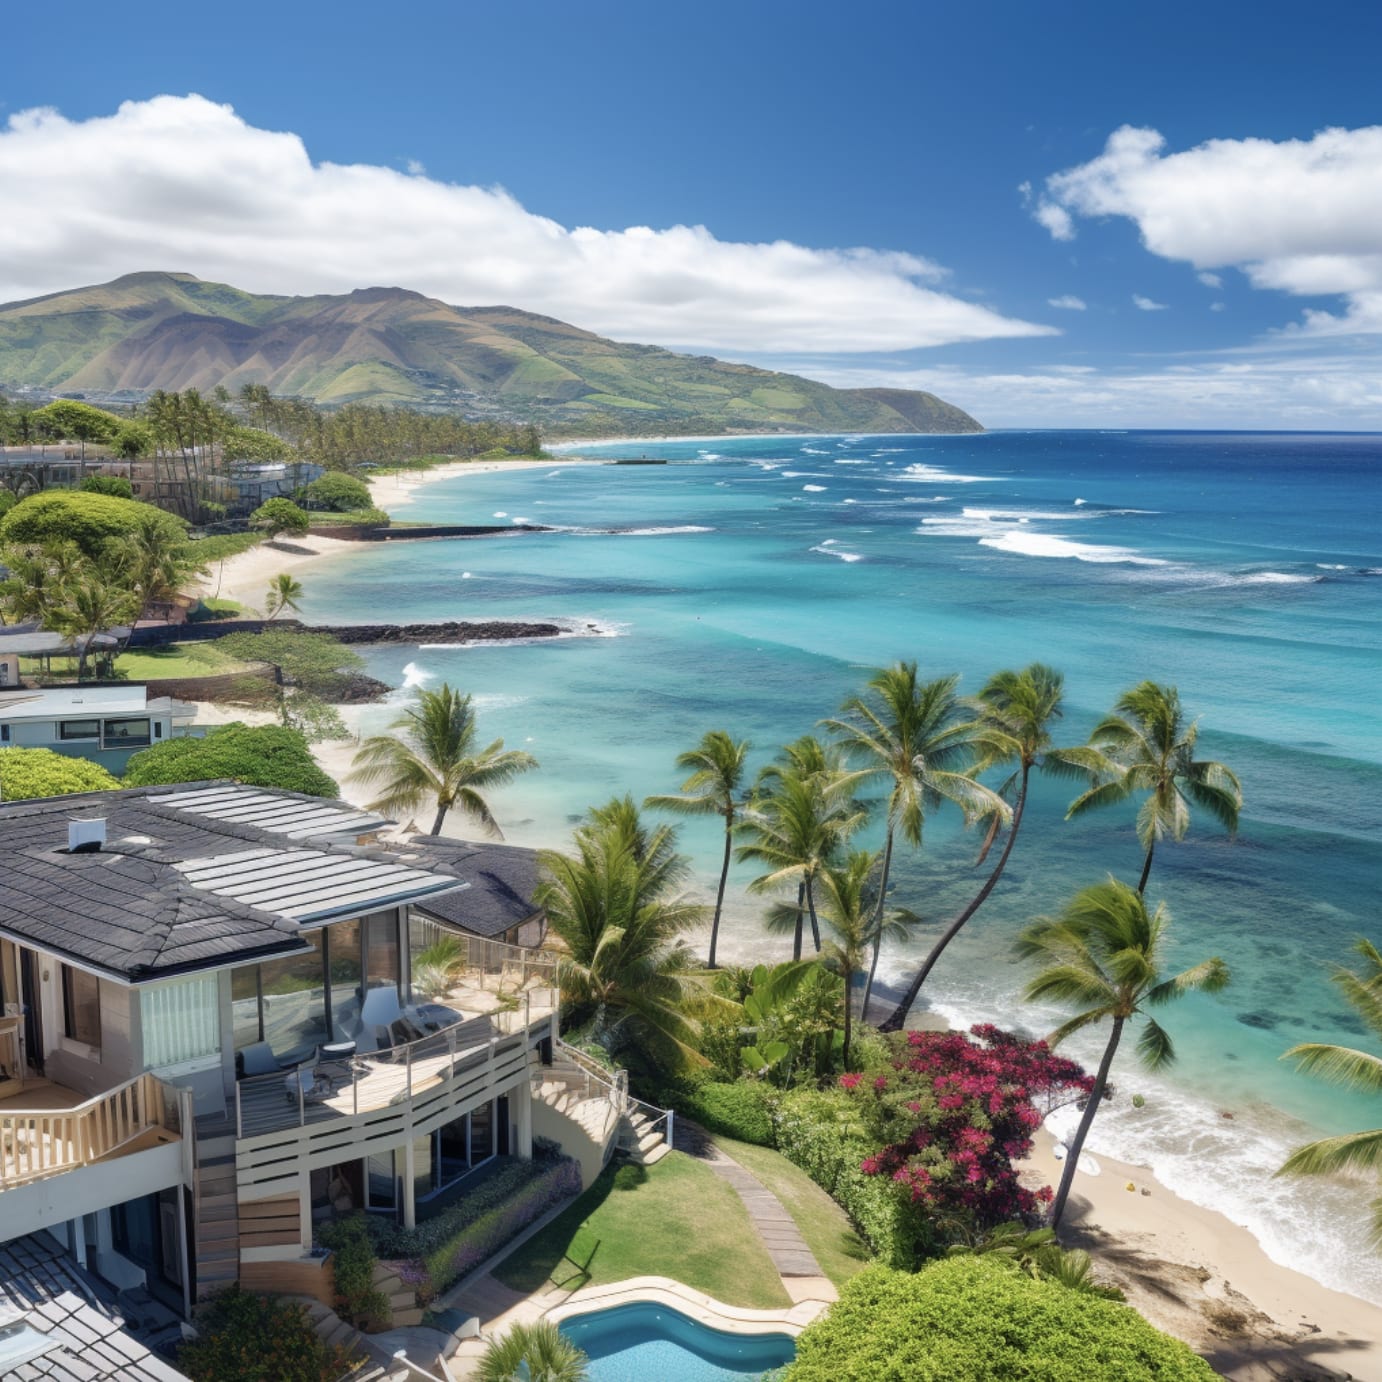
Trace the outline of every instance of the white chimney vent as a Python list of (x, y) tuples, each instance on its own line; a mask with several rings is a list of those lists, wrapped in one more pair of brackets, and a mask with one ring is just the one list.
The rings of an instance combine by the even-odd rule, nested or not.
[(89, 852), (97, 852), (105, 845), (107, 836), (106, 831), (107, 822), (105, 818), (91, 818), (69, 820), (68, 835), (68, 853)]

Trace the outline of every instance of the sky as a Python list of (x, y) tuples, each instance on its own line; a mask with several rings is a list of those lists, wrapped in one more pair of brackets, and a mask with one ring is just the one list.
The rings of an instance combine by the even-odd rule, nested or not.
[(0, 301), (13, 301), (149, 269), (180, 270), (258, 292), (302, 293), (396, 284), (463, 305), (509, 303), (613, 336), (796, 371), (831, 383), (930, 388), (995, 428), (1171, 426), (1382, 430), (1382, 5), (1162, 1), (1157, 7), (1057, 1), (705, 0), (654, 5), (626, 0), (328, 4), (243, 0), (232, 9), (148, 0), (8, 9), (0, 38), (12, 58), (0, 67)]

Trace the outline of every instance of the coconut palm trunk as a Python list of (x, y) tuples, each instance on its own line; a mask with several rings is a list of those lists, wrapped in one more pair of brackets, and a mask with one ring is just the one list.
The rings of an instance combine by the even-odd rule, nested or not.
[(1148, 847), (1137, 890), (1140, 894), (1144, 895), (1152, 866), (1156, 840), (1152, 840)]
[(820, 927), (814, 897), (813, 876), (808, 876), (805, 885), (805, 894), (815, 952), (819, 954), (822, 948)]
[(1114, 1017), (1110, 1037), (1100, 1064), (1093, 1087), (1074, 1136), (1069, 1144), (1059, 1185), (1053, 1202), (1049, 1221), (1052, 1228), (1058, 1228), (1064, 1212), (1082, 1150), (1105, 1090), (1112, 1063), (1118, 1048), (1125, 1020), (1121, 1017)]
[(806, 910), (806, 886), (803, 882), (798, 884), (797, 897), (796, 918), (793, 942), (793, 961), (800, 961), (802, 956)]
[(882, 937), (882, 919), (885, 911), (894, 841), (894, 831), (890, 825), (886, 834), (876, 913), (874, 920), (875, 933), (871, 948), (870, 962), (864, 988), (860, 1010), (860, 1019), (866, 1021), (881, 951)]
[(733, 840), (733, 820), (728, 814), (726, 818), (724, 851), (714, 910), (708, 953), (708, 968), (713, 969), (717, 967), (716, 957), (719, 931), (732, 854)]

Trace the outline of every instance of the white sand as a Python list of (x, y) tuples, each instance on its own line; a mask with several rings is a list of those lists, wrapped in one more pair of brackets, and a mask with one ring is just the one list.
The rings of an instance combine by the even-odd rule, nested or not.
[(246, 612), (263, 610), (270, 581), (281, 572), (291, 572), (300, 579), (303, 568), (321, 559), (363, 545), (356, 542), (336, 538), (309, 536), (284, 540), (297, 551), (289, 551), (264, 543), (212, 565), (198, 587), (202, 596), (234, 599), (246, 608)]
[(369, 481), (374, 504), (393, 515), (399, 509), (416, 503), (418, 489), (437, 482), (466, 476), (518, 470), (547, 469), (606, 464), (600, 460), (564, 459), (548, 459), (532, 460), (456, 461), (424, 471), (376, 471)]

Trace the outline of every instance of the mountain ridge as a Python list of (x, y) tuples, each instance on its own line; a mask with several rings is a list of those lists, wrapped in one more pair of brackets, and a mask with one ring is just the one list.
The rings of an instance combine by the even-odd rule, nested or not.
[(971, 432), (984, 430), (970, 415), (929, 393), (887, 388), (839, 389), (802, 377), (649, 345), (613, 341), (578, 326), (508, 305), (458, 307), (404, 287), (372, 286), (346, 293), (301, 296), (254, 294), (184, 272), (140, 271), (110, 281), (0, 305), (0, 386), (130, 401), (154, 390), (266, 384), (274, 394), (302, 396), (324, 406), (355, 402), (384, 403), (535, 421), (554, 432), (781, 431)]

